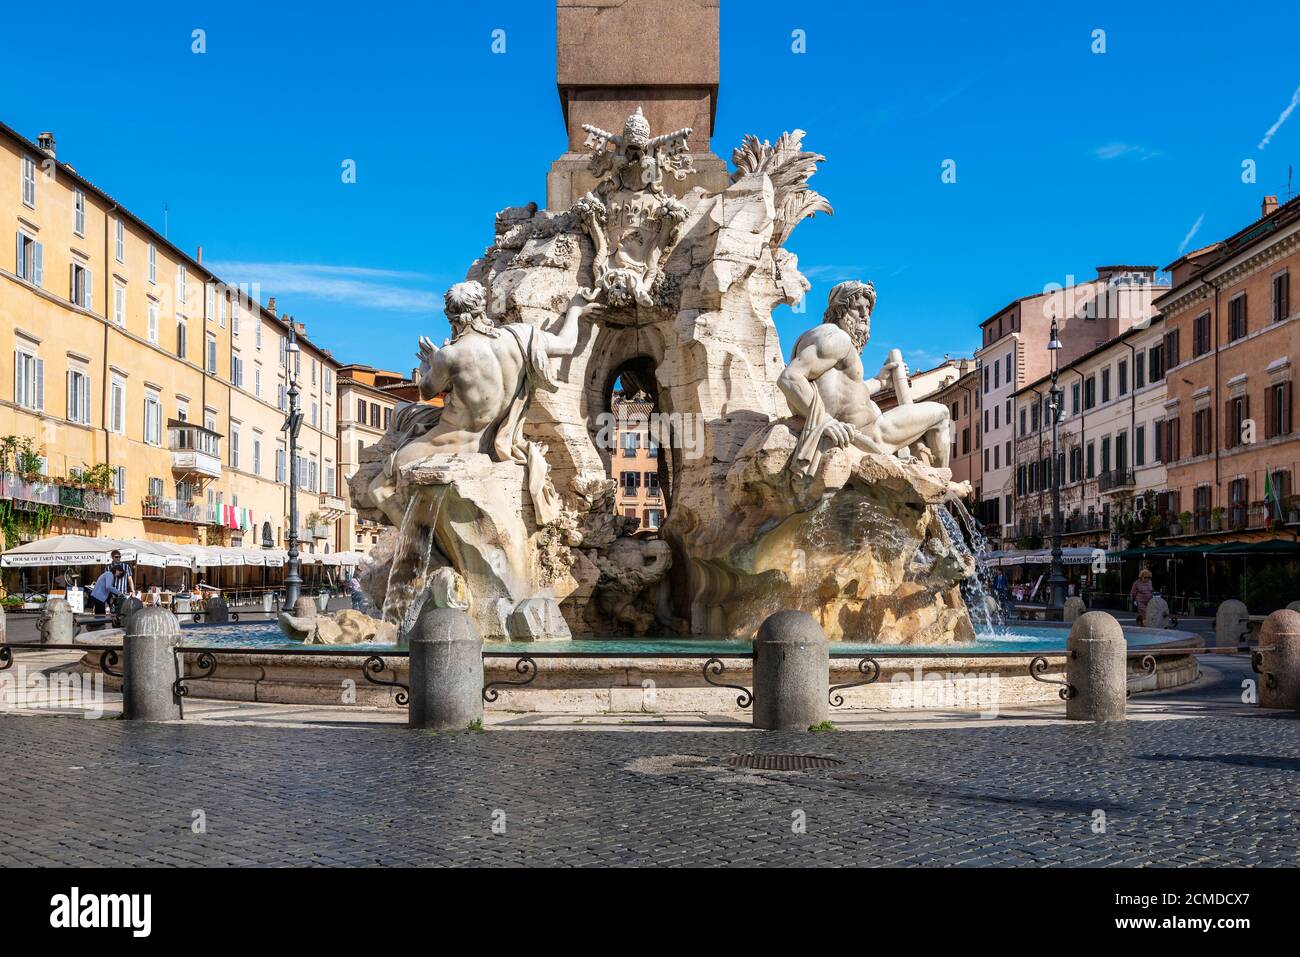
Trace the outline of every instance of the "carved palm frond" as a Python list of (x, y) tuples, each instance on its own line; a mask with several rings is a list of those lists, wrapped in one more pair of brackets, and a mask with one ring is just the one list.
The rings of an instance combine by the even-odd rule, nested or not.
[(834, 214), (831, 204), (821, 195), (808, 187), (807, 183), (825, 157), (802, 149), (803, 130), (782, 133), (775, 146), (752, 135), (747, 135), (740, 146), (733, 151), (733, 182), (746, 175), (765, 172), (772, 181), (777, 223), (773, 235), (773, 247), (782, 245), (800, 221), (819, 212)]

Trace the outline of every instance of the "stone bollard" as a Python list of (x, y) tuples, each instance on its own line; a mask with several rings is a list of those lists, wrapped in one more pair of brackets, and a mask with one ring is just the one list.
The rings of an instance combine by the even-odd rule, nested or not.
[(1148, 603), (1144, 620), (1144, 627), (1163, 629), (1169, 627), (1171, 620), (1167, 601), (1159, 596), (1153, 596)]
[(1248, 609), (1244, 603), (1235, 599), (1229, 599), (1221, 603), (1216, 612), (1215, 629), (1216, 648), (1237, 648), (1246, 641), (1248, 626)]
[(178, 676), (174, 649), (180, 639), (180, 625), (175, 615), (161, 606), (150, 606), (142, 609), (131, 617), (129, 629), (124, 639), (124, 654), (122, 687), (124, 720), (165, 721), (181, 718), (180, 700), (173, 692), (174, 683)]
[(144, 603), (140, 599), (133, 596), (129, 596), (124, 598), (116, 615), (119, 623), (123, 627), (128, 631), (130, 630), (130, 620), (138, 611), (144, 607)]
[(1260, 672), (1259, 703), (1261, 707), (1300, 710), (1300, 612), (1288, 609), (1272, 612), (1264, 622), (1259, 637)]
[(1066, 714), (1068, 719), (1101, 722), (1125, 720), (1127, 677), (1127, 644), (1121, 627), (1112, 615), (1099, 611), (1091, 611), (1080, 617), (1071, 628), (1067, 643), (1068, 654), (1066, 678), (1075, 693), (1067, 700)]
[(765, 730), (805, 730), (828, 719), (829, 705), (829, 645), (821, 628), (812, 616), (803, 611), (782, 611), (769, 616), (762, 624), (753, 645), (753, 727)]
[(1086, 605), (1081, 597), (1077, 596), (1071, 596), (1065, 600), (1063, 612), (1063, 621), (1067, 623), (1071, 623), (1075, 621), (1087, 611)]
[(475, 625), (464, 610), (434, 607), (427, 602), (418, 617), (409, 641), (409, 728), (464, 731), (473, 723), (482, 719), (484, 675), (482, 655), (483, 642)]
[(43, 644), (73, 644), (76, 630), (75, 618), (70, 605), (65, 599), (55, 598), (47, 601), (37, 623), (37, 627)]
[(223, 597), (219, 595), (215, 595), (205, 600), (203, 620), (205, 624), (226, 624), (230, 621), (228, 605)]

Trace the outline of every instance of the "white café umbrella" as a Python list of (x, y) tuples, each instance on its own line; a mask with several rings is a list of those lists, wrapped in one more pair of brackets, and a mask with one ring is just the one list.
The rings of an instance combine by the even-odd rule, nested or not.
[(129, 543), (111, 539), (77, 535), (57, 535), (31, 542), (5, 552), (0, 560), (2, 567), (21, 567), (71, 565), (101, 565), (109, 563), (113, 550), (120, 551), (123, 561), (135, 561), (137, 557), (135, 548)]

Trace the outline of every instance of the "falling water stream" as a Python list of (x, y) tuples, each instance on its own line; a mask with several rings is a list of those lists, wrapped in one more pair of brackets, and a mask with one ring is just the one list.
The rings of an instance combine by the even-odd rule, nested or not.
[(971, 556), (975, 564), (977, 574), (962, 584), (963, 595), (976, 630), (984, 637), (1005, 631), (1005, 620), (1000, 602), (992, 586), (993, 577), (987, 562), (988, 543), (978, 524), (960, 499), (954, 496), (949, 500), (953, 510), (941, 507), (937, 509), (940, 520), (956, 548)]
[(397, 539), (399, 546), (391, 566), (382, 615), (383, 619), (397, 624), (400, 641), (404, 640), (419, 609), (413, 607), (416, 600), (425, 590), (430, 569), (434, 559), (434, 540), (433, 529), (420, 523), (415, 513), (419, 497), (413, 494), (407, 505)]

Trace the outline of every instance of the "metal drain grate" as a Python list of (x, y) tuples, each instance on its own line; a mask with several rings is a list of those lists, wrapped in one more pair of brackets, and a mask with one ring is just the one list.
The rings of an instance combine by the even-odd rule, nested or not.
[(809, 755), (770, 753), (748, 753), (725, 758), (723, 764), (733, 767), (762, 770), (781, 771), (792, 771), (842, 766), (844, 762), (833, 758)]

